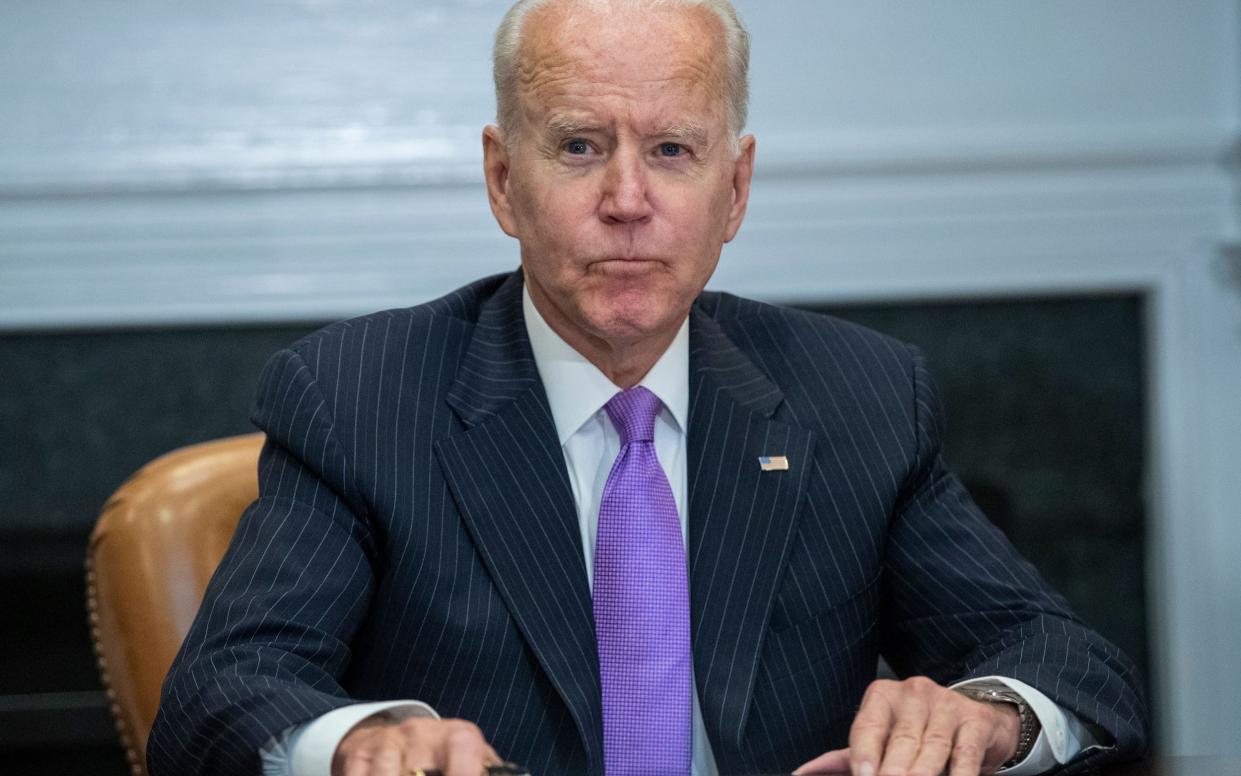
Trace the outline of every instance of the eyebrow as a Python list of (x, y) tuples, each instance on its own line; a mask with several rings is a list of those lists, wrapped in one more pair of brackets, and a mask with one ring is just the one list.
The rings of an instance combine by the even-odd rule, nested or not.
[[(549, 135), (563, 137), (579, 134), (606, 131), (600, 125), (584, 120), (562, 115), (556, 115), (549, 118), (546, 125), (546, 130)], [(678, 123), (663, 127), (650, 134), (651, 137), (668, 138), (675, 140), (685, 140), (697, 145), (707, 146), (709, 134), (704, 127), (691, 123)]]
[(566, 136), (589, 132), (596, 132), (602, 130), (598, 125), (568, 116), (560, 115), (554, 115), (547, 121), (546, 130), (549, 135)]
[(694, 145), (704, 146), (708, 145), (708, 134), (704, 127), (693, 124), (674, 124), (655, 132), (653, 136), (690, 141)]

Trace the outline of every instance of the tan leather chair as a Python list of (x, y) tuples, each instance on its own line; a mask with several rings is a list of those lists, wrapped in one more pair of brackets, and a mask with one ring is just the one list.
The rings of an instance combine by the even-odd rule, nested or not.
[(257, 461), (263, 438), (260, 433), (208, 442), (171, 452), (146, 465), (120, 487), (107, 502), (92, 535), (87, 557), (87, 584), (90, 627), (102, 678), (134, 776), (144, 776), (146, 741), (157, 710), (162, 681), (200, 605), (207, 583), (224, 553), (245, 507), (257, 497)]

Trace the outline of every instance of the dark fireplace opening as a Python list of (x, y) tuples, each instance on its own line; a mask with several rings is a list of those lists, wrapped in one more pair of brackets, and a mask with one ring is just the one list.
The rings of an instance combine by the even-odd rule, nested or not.
[[(0, 528), (0, 611), (5, 611), (5, 637), (0, 640), (0, 755), (12, 773), (68, 770), (121, 776), (127, 771), (96, 675), (86, 625), (82, 566), (88, 533), (105, 499), (121, 481), (147, 461), (178, 446), (251, 430), (247, 414), (261, 366), (270, 353), (316, 327), (306, 325), (0, 335)], [(1143, 492), (1145, 424), (1143, 303), (1139, 296), (1102, 296), (839, 306), (805, 305), (861, 323), (922, 347), (939, 385), (947, 416), (946, 456), (988, 514), (1087, 621), (1131, 655), (1143, 670), (1147, 667)]]
[(945, 458), (966, 484), (977, 503), (1054, 587), (1064, 594), (1078, 615), (1128, 654), (1142, 672), (1150, 699), (1145, 578), (1145, 530), (1146, 403), (1144, 303), (1139, 295), (1094, 295), (1088, 296), (837, 306), (805, 305), (876, 329), (922, 348), (937, 384), (946, 419)]
[(180, 446), (254, 430), (247, 420), (261, 366), (271, 353), (317, 327), (305, 326), (104, 331), (0, 335), (0, 519), (0, 612), (4, 612), (4, 637), (0, 639), (0, 761), (6, 774), (72, 772), (119, 776), (129, 773), (95, 668), (86, 617), (84, 562), (89, 534), (105, 500), (122, 481), (151, 459)]

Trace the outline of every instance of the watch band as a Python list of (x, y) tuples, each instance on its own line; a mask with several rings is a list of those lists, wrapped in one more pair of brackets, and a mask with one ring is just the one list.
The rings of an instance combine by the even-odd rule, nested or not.
[(1020, 724), (1017, 747), (1013, 757), (1001, 767), (1010, 767), (1019, 763), (1030, 754), (1041, 730), (1041, 724), (1032, 709), (1020, 694), (1005, 686), (985, 685), (983, 686), (967, 686), (955, 688), (956, 692), (977, 701), (989, 703), (1005, 703), (1015, 706), (1019, 716)]

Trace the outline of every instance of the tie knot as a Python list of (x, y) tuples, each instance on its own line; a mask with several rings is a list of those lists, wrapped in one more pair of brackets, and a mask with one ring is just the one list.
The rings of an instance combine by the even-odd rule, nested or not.
[(661, 404), (660, 399), (645, 387), (637, 386), (618, 393), (607, 402), (605, 408), (620, 437), (622, 447), (632, 442), (653, 441), (654, 427), (654, 420)]

